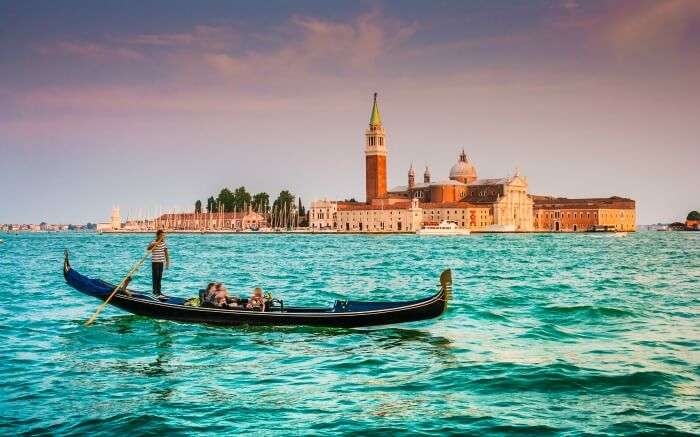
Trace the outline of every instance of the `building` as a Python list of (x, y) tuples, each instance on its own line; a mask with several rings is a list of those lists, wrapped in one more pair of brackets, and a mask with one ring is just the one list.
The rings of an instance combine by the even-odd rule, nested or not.
[(414, 232), (421, 228), (422, 221), (422, 210), (417, 199), (410, 201), (395, 203), (384, 202), (380, 199), (374, 199), (372, 203), (342, 202), (337, 202), (336, 223), (336, 229), (345, 232)]
[(636, 205), (634, 200), (619, 197), (571, 199), (546, 196), (532, 196), (534, 203), (535, 229), (545, 231), (623, 231), (627, 232), (636, 230)]
[(318, 201), (313, 201), (310, 206), (309, 213), (309, 222), (312, 230), (322, 230), (335, 229), (337, 224), (337, 202), (334, 202), (326, 200), (322, 200)]
[(365, 165), (366, 203), (320, 201), (312, 203), (309, 212), (310, 229), (328, 229), (333, 227), (340, 231), (363, 232), (414, 232), (425, 223), (446, 220), (454, 221), (460, 227), (478, 230), (488, 230), (497, 227), (507, 227), (511, 230), (526, 231), (532, 230), (532, 201), (527, 193), (527, 179), (517, 174), (501, 179), (478, 179), (476, 168), (463, 150), (450, 170), (448, 179), (432, 181), (430, 169), (426, 166), (423, 176), (423, 182), (417, 183), (414, 166), (409, 167), (407, 184), (387, 190), (387, 149), (386, 132), (383, 126), (376, 92), (372, 104), (369, 126), (365, 133)]
[(113, 207), (110, 219), (110, 222), (106, 223), (99, 223), (96, 225), (96, 229), (98, 232), (109, 231), (120, 230), (122, 226), (121, 219), (120, 211), (119, 207)]
[(168, 231), (211, 230), (215, 231), (248, 230), (254, 230), (267, 227), (268, 220), (265, 215), (252, 211), (250, 208), (248, 212), (230, 212), (208, 213), (171, 213), (163, 214), (152, 222), (154, 229), (161, 229)]
[(528, 191), (528, 179), (517, 170), (511, 175), (501, 178), (479, 179), (476, 167), (463, 149), (454, 165), (450, 168), (447, 179), (433, 180), (430, 170), (426, 165), (422, 182), (417, 182), (413, 164), (408, 170), (406, 184), (387, 189), (387, 164), (388, 154), (386, 134), (381, 118), (376, 92), (373, 98), (369, 126), (365, 133), (365, 173), (366, 199), (365, 203), (324, 201), (313, 202), (309, 211), (309, 222), (312, 230), (331, 229), (348, 232), (412, 232), (425, 224), (447, 220), (475, 231), (510, 231), (520, 232), (541, 231), (634, 230), (636, 219), (634, 200), (617, 197), (606, 199), (569, 199), (530, 195)]
[(373, 105), (368, 129), (365, 134), (366, 187), (366, 195), (367, 203), (371, 204), (375, 201), (386, 197), (387, 189), (387, 177), (386, 164), (387, 160), (386, 137), (381, 120), (377, 99), (377, 93), (374, 93)]

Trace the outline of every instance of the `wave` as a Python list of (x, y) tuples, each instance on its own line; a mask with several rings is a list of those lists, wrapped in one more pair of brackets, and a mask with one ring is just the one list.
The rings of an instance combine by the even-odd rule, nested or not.
[(546, 315), (552, 315), (558, 318), (558, 320), (572, 320), (585, 322), (611, 318), (620, 318), (635, 317), (639, 315), (628, 310), (620, 308), (596, 305), (573, 305), (569, 306), (555, 305), (550, 305), (542, 307), (537, 310)]
[(618, 394), (643, 393), (647, 395), (672, 395), (676, 383), (686, 378), (658, 371), (641, 371), (629, 373), (614, 373), (582, 368), (569, 364), (558, 363), (542, 366), (537, 366), (508, 363), (491, 364), (468, 367), (462, 367), (448, 371), (439, 379), (450, 380), (457, 373), (464, 372), (475, 376), (467, 384), (469, 389), (484, 393), (515, 393), (532, 391), (537, 392), (574, 392), (594, 390), (598, 394)]
[(585, 338), (590, 338), (594, 335), (588, 333), (574, 332), (550, 323), (546, 323), (534, 328), (528, 329), (525, 333), (518, 335), (518, 337), (528, 339), (551, 341), (570, 342)]

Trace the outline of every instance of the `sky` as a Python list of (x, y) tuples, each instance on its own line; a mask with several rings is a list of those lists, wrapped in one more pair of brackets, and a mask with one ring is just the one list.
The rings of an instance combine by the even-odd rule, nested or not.
[(505, 177), (517, 170), (528, 178), (531, 194), (574, 197), (623, 196), (637, 200), (638, 224), (676, 221), (700, 206), (698, 175), (700, 157), (700, 1), (595, 0), (338, 2), (316, 1), (231, 2), (227, 1), (0, 1), (0, 223), (77, 223), (107, 221), (113, 205), (121, 208), (122, 216), (145, 215), (172, 209), (187, 210), (224, 187), (246, 186), (250, 192), (290, 190), (308, 203), (314, 199), (364, 198), (364, 132), (369, 122), (372, 94), (378, 92), (383, 122), (387, 133), (389, 186), (405, 184), (409, 165), (429, 165), (434, 179), (445, 179), (463, 147), (482, 177)]

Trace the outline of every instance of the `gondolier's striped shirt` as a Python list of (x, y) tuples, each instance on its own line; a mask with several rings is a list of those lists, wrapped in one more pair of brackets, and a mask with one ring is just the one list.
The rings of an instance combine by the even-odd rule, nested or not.
[(152, 251), (152, 262), (155, 263), (163, 263), (166, 261), (165, 252), (166, 250), (166, 246), (164, 242), (160, 242), (155, 245)]

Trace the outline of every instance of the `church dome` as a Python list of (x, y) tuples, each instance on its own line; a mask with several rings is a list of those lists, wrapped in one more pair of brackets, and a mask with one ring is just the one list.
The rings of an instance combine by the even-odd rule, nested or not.
[(463, 150), (459, 157), (459, 161), (450, 169), (449, 179), (467, 183), (471, 182), (477, 179), (477, 175), (476, 170), (474, 166), (468, 159), (465, 152)]

